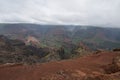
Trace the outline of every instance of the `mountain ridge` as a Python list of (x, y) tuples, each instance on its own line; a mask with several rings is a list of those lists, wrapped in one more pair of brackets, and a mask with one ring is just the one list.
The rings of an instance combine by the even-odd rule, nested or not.
[[(4, 24), (0, 25), (0, 34), (3, 35), (7, 36), (14, 39), (15, 38), (20, 39), (24, 41), (25, 41), (28, 36), (34, 37), (38, 40), (39, 40), (41, 44), (40, 46), (60, 47), (65, 43), (71, 43), (76, 45), (81, 42), (82, 42), (87, 46), (91, 48), (93, 50), (97, 50), (97, 48), (106, 49), (111, 49), (120, 47), (119, 45), (120, 43), (120, 35), (119, 37), (120, 29), (118, 28), (104, 28), (100, 27), (84, 26), (85, 27), (81, 26), (64, 25), (46, 25), (30, 24)], [(88, 28), (83, 28), (86, 27)]]

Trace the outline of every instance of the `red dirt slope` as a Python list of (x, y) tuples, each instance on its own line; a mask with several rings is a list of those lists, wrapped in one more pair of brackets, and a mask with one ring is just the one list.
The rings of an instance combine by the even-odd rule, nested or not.
[(113, 59), (118, 56), (120, 56), (120, 52), (100, 52), (102, 53), (95, 54), (88, 56), (87, 56), (72, 60), (68, 60), (57, 62), (51, 62), (42, 64), (30, 65), (14, 64), (12, 65), (8, 64), (4, 65), (0, 65), (0, 80), (111, 80), (115, 79), (116, 80), (120, 80), (120, 71), (116, 72), (117, 73), (106, 74), (106, 72), (104, 70), (104, 66), (108, 66), (107, 65), (112, 63)]

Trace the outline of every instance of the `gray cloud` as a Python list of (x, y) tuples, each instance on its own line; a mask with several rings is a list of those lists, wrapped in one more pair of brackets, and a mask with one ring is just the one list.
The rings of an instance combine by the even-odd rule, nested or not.
[(105, 26), (120, 27), (120, 22), (119, 24), (120, 18), (120, 9), (119, 11), (120, 5), (120, 0), (0, 0), (0, 22), (25, 22), (36, 23), (53, 24), (65, 24), (90, 25)]

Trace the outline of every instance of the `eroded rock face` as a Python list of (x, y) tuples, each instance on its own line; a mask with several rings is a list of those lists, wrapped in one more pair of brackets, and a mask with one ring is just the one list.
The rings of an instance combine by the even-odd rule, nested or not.
[(105, 72), (108, 74), (110, 74), (115, 73), (120, 71), (120, 56), (118, 56), (114, 58), (112, 63), (106, 66), (105, 68)]
[[(9, 63), (24, 63), (29, 64), (45, 62), (55, 60), (60, 60), (59, 55), (57, 55), (57, 51), (55, 51), (49, 48), (40, 48), (33, 46), (27, 45), (26, 46), (24, 42), (20, 40), (16, 40), (8, 39), (7, 37), (0, 35), (0, 64)], [(51, 55), (54, 57), (49, 56)]]
[(30, 45), (34, 46), (39, 47), (40, 43), (38, 39), (32, 36), (28, 36), (26, 42), (25, 40), (26, 45)]

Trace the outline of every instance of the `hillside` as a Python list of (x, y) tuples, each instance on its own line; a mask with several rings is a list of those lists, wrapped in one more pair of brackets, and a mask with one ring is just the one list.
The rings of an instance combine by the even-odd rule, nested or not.
[[(83, 44), (92, 50), (103, 49), (110, 50), (115, 48), (119, 48), (120, 46), (120, 37), (119, 32), (120, 34), (120, 28), (106, 28), (91, 26), (84, 26), (64, 25), (48, 25), (30, 24), (0, 24), (0, 34), (7, 36), (13, 39), (19, 39), (25, 41), (23, 42), (27, 42), (28, 38), (31, 37), (35, 39), (36, 39), (38, 45), (36, 46), (45, 47), (52, 47), (59, 48), (63, 46), (67, 46), (67, 44), (77, 45), (82, 42)], [(68, 48), (64, 47), (67, 49), (71, 49), (72, 48)], [(38, 43), (39, 41), (39, 45)]]
[(10, 64), (0, 65), (0, 80), (119, 80), (120, 78), (120, 52), (118, 51), (114, 52), (104, 51), (99, 53), (87, 56), (82, 57), (77, 59), (61, 61), (60, 62), (56, 61), (57, 62), (51, 62), (43, 64), (30, 65), (14, 64)]
[(39, 44), (35, 42), (37, 41), (37, 40), (33, 38), (29, 37), (28, 41), (27, 43), (32, 40), (33, 41), (29, 43), (32, 43), (29, 45), (25, 43), (24, 42), (24, 41), (16, 39), (10, 39), (5, 36), (1, 35), (0, 36), (0, 64), (11, 63), (20, 63), (27, 64), (42, 63), (52, 61), (57, 61), (67, 59), (75, 58), (80, 56), (89, 54), (90, 52), (86, 50), (85, 49), (78, 46), (76, 46), (70, 45), (72, 48), (72, 46), (75, 48), (71, 51), (73, 51), (73, 53), (66, 53), (64, 48), (60, 47), (62, 48), (56, 48), (46, 47), (42, 48), (44, 47), (39, 47), (34, 44)]
[[(57, 50), (56, 51), (50, 48), (38, 48), (34, 46), (30, 45), (26, 45), (23, 41), (15, 39), (13, 40), (14, 39), (10, 39), (2, 35), (0, 35), (0, 64), (11, 63), (17, 63), (30, 64), (37, 63), (46, 62), (54, 60), (61, 60), (61, 56), (59, 54)], [(48, 56), (47, 58), (45, 57)]]

